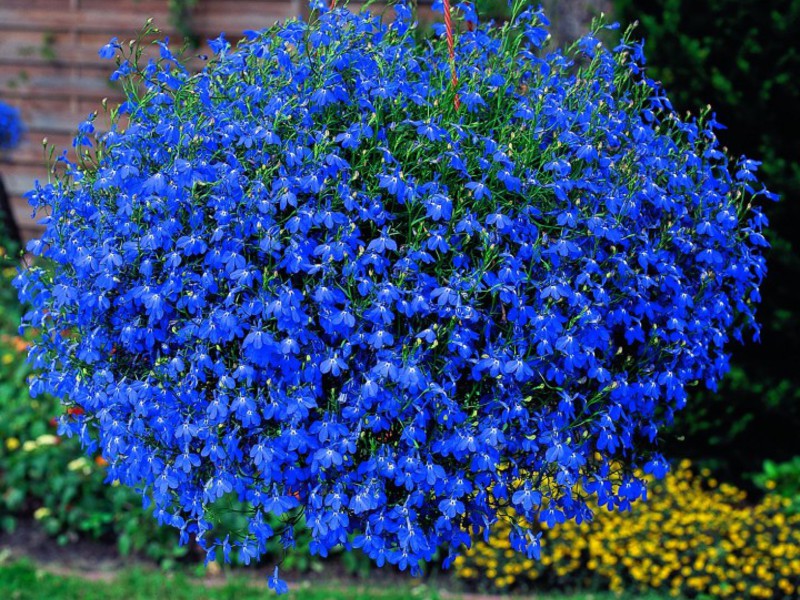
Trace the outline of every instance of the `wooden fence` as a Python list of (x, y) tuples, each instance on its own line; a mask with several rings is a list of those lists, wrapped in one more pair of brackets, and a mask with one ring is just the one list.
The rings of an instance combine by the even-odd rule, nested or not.
[[(99, 107), (105, 96), (112, 102), (120, 98), (119, 89), (108, 81), (114, 63), (100, 59), (96, 51), (113, 36), (126, 40), (133, 38), (150, 16), (171, 39), (180, 40), (169, 23), (168, 0), (0, 0), (0, 100), (20, 108), (27, 130), (23, 145), (0, 159), (0, 170), (8, 192), (14, 216), (24, 240), (36, 234), (39, 229), (23, 194), (33, 186), (34, 180), (47, 178), (41, 141), (44, 137), (59, 148), (69, 148), (76, 125)], [(192, 28), (201, 40), (216, 37), (222, 30), (230, 40), (238, 39), (244, 29), (258, 29), (301, 13), (307, 0), (200, 0), (190, 16)]]

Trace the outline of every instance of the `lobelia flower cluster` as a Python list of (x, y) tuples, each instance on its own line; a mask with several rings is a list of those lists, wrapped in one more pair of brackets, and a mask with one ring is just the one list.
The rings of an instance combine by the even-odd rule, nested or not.
[(0, 101), (0, 150), (11, 150), (18, 146), (21, 140), (24, 131), (24, 127), (18, 109)]
[[(60, 427), (109, 460), (109, 479), (140, 489), (159, 521), (180, 529), (183, 542), (194, 536), (213, 558), (235, 552), (244, 563), (260, 558), (273, 535), (291, 547), (293, 528), (302, 514), (313, 538), (311, 550), (323, 556), (334, 547), (359, 548), (378, 563), (416, 571), (444, 545), (454, 555), (501, 518), (512, 518), (510, 545), (531, 557), (539, 557), (539, 525), (591, 519), (589, 504), (623, 511), (647, 492), (637, 471), (662, 476), (669, 466), (657, 450), (659, 431), (686, 402), (689, 387), (715, 384), (728, 368), (727, 342), (758, 330), (753, 313), (765, 267), (764, 217), (753, 200), (771, 196), (758, 182), (752, 160), (729, 161), (716, 140), (713, 116), (682, 120), (673, 110), (662, 89), (644, 73), (643, 47), (626, 34), (613, 50), (599, 43), (600, 27), (565, 51), (547, 51), (546, 17), (517, 1), (511, 21), (502, 27), (480, 26), (456, 36), (457, 91), (452, 88), (445, 36), (418, 43), (411, 9), (400, 1), (394, 22), (340, 8), (251, 33), (234, 48), (221, 36), (212, 42), (213, 56), (201, 72), (192, 75), (162, 41), (157, 59), (145, 61), (141, 44), (123, 48), (114, 40), (99, 52), (119, 65), (111, 78), (126, 81), (127, 102), (111, 112), (111, 130), (99, 135), (91, 118), (79, 127), (76, 163), (64, 157), (65, 175), (29, 193), (33, 207), (51, 207), (45, 234), (28, 249), (51, 264), (27, 269), (16, 280), (21, 298), (32, 306), (23, 326), (38, 332), (30, 356), (40, 370), (31, 391), (55, 393), (72, 410)], [(246, 504), (250, 528), (237, 536), (216, 536), (215, 507), (229, 498)], [(474, 10), (462, 3), (457, 19), (475, 22)], [(276, 572), (269, 585), (285, 589)]]

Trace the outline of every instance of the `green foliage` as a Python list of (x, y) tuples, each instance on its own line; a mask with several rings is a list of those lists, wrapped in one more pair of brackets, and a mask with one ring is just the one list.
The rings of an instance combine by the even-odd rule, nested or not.
[(765, 460), (762, 472), (755, 476), (754, 481), (761, 489), (768, 493), (774, 493), (790, 500), (791, 502), (786, 509), (789, 514), (800, 514), (800, 456), (796, 456), (792, 460), (781, 463)]
[(13, 331), (18, 327), (21, 315), (19, 310), (16, 291), (10, 283), (16, 273), (20, 249), (7, 229), (6, 215), (2, 207), (6, 199), (2, 178), (0, 177), (0, 223), (0, 333)]
[(481, 18), (509, 18), (511, 15), (511, 9), (507, 0), (476, 0), (475, 3), (476, 10)]
[(0, 220), (0, 332), (12, 332), (18, 327), (20, 315), (16, 291), (11, 284), (11, 279), (16, 275), (18, 250), (15, 245), (6, 237), (2, 220)]
[[(771, 221), (769, 275), (762, 287), (763, 301), (758, 313), (764, 326), (761, 345), (749, 345), (734, 351), (733, 370), (718, 394), (701, 393), (678, 418), (675, 429), (682, 437), (673, 436), (668, 453), (700, 459), (723, 469), (732, 477), (759, 470), (763, 459), (787, 460), (797, 452), (796, 433), (800, 425), (800, 373), (795, 363), (800, 353), (800, 312), (797, 307), (796, 283), (800, 277), (800, 258), (797, 251), (800, 240), (800, 121), (795, 114), (800, 102), (800, 48), (796, 45), (800, 24), (800, 0), (616, 0), (617, 18), (624, 22), (640, 20), (639, 35), (645, 38), (650, 75), (664, 83), (677, 110), (699, 113), (708, 101), (728, 129), (718, 134), (734, 155), (747, 152), (763, 162), (762, 172), (768, 188), (781, 196), (781, 202), (766, 208)], [(709, 443), (713, 448), (709, 462)]]

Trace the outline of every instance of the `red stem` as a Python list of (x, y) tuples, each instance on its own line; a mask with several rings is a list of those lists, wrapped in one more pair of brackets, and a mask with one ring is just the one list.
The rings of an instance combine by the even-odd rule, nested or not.
[[(455, 60), (455, 46), (451, 11), (450, 0), (443, 0), (444, 10), (444, 16), (451, 71), (451, 84), (453, 89), (457, 90), (458, 81)], [(460, 97), (456, 91), (454, 99), (454, 105), (457, 112), (460, 107)]]

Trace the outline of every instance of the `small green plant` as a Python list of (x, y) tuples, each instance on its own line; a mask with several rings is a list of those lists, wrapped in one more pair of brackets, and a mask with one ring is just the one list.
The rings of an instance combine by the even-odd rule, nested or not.
[(43, 33), (42, 44), (39, 49), (40, 55), (42, 58), (48, 61), (56, 61), (58, 57), (58, 54), (55, 46), (56, 38), (54, 31), (47, 31)]
[(192, 25), (192, 10), (197, 6), (198, 0), (168, 0), (169, 16), (169, 22), (178, 32), (193, 48), (199, 46), (199, 37)]

